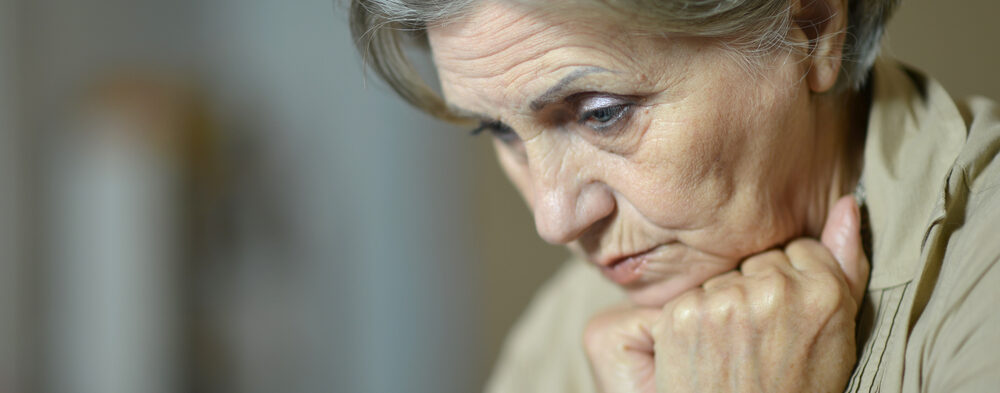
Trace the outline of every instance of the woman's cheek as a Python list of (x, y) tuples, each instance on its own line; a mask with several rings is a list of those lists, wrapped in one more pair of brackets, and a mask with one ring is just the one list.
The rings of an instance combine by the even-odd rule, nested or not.
[(648, 145), (641, 150), (642, 154), (636, 156), (635, 173), (628, 185), (633, 201), (645, 216), (663, 227), (680, 228), (704, 225), (713, 213), (724, 206), (730, 198), (733, 187), (727, 166), (729, 162), (724, 155), (725, 139), (719, 137), (715, 122), (690, 120), (673, 122), (670, 129), (651, 129)]

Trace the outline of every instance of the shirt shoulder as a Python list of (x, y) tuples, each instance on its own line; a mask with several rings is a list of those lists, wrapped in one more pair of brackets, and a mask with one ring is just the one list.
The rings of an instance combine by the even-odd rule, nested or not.
[(956, 167), (963, 172), (965, 185), (971, 193), (976, 194), (986, 191), (990, 191), (1000, 185), (1000, 164), (997, 159), (1000, 149), (1000, 106), (993, 100), (983, 97), (973, 97), (967, 100), (961, 101), (957, 105), (968, 128), (968, 134), (962, 150), (956, 161)]
[[(968, 126), (968, 136), (962, 150), (956, 159), (947, 181), (947, 186), (940, 209), (944, 212), (934, 225), (938, 230), (933, 238), (927, 239), (926, 245), (929, 261), (939, 260), (938, 274), (927, 276), (935, 284), (933, 294), (937, 301), (956, 301), (965, 295), (957, 295), (964, 290), (981, 283), (984, 275), (1000, 258), (1000, 108), (993, 101), (983, 98), (974, 98), (957, 103)], [(1000, 281), (996, 286), (1000, 295)]]
[(985, 386), (1000, 386), (1000, 359), (994, 348), (1000, 348), (1000, 315), (991, 309), (1000, 296), (1000, 200), (1000, 111), (995, 103), (982, 97), (956, 101), (936, 81), (912, 69), (885, 60), (876, 67), (876, 91), (866, 148), (865, 183), (868, 187), (874, 244), (872, 276), (858, 326), (859, 358), (847, 392), (882, 391), (926, 392), (931, 391), (983, 391)]
[(488, 393), (523, 392), (593, 392), (592, 378), (582, 344), (583, 329), (589, 318), (599, 311), (626, 300), (625, 293), (602, 277), (596, 269), (579, 260), (569, 260), (540, 289), (509, 334), (486, 388)]
[(968, 126), (968, 136), (948, 178), (948, 185), (942, 208), (945, 213), (937, 223), (926, 249), (928, 263), (918, 283), (918, 291), (927, 295), (916, 304), (927, 304), (910, 318), (911, 342), (906, 355), (907, 368), (915, 369), (905, 381), (905, 385), (923, 391), (981, 391), (985, 388), (1000, 386), (1000, 356), (995, 352), (1000, 346), (1000, 316), (995, 311), (995, 304), (1000, 298), (1000, 161), (1000, 111), (995, 103), (981, 97), (957, 103)]

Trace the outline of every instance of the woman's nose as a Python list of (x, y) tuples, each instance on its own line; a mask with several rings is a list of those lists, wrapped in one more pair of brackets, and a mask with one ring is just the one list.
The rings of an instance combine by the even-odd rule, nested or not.
[(562, 182), (553, 184), (536, 184), (536, 195), (533, 211), (536, 227), (541, 238), (552, 244), (565, 244), (571, 242), (580, 236), (596, 223), (614, 212), (615, 206), (613, 195), (604, 184), (597, 182), (589, 182), (582, 184), (574, 184), (570, 182)]

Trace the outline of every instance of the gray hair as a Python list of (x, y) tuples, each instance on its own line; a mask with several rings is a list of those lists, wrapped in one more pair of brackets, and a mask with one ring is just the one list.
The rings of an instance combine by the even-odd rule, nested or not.
[[(407, 102), (442, 120), (457, 122), (469, 120), (451, 112), (444, 101), (418, 74), (403, 51), (407, 43), (426, 44), (426, 27), (430, 24), (459, 16), (479, 0), (351, 0), (350, 26), (355, 42), (367, 65)], [(693, 36), (717, 38), (748, 60), (778, 48), (798, 46), (786, 36), (792, 24), (788, 0), (577, 0), (627, 13), (633, 23), (663, 34), (673, 33)], [(885, 23), (900, 0), (849, 0), (846, 36), (842, 53), (842, 70), (834, 90), (862, 89), (877, 55)]]

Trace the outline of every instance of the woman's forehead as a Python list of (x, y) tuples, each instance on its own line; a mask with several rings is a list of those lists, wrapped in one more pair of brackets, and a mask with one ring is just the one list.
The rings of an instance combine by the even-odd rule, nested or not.
[(628, 25), (619, 19), (583, 10), (572, 12), (563, 12), (549, 4), (543, 6), (531, 5), (513, 1), (484, 1), (478, 3), (462, 15), (428, 27), (428, 32), (436, 51), (436, 56), (458, 60), (476, 60), (510, 52), (525, 53), (550, 50), (555, 46), (577, 43), (581, 38), (596, 47), (611, 44), (616, 47), (632, 45), (637, 32), (627, 33)]
[(588, 18), (582, 13), (556, 13), (552, 9), (527, 6), (513, 2), (490, 2), (482, 3), (460, 19), (427, 28), (434, 59), (446, 96), (477, 94), (492, 90), (492, 99), (498, 102), (483, 103), (490, 106), (516, 101), (527, 107), (540, 95), (560, 84), (571, 75), (578, 79), (600, 70), (616, 73), (638, 73), (644, 61), (638, 49), (648, 40), (626, 34), (623, 28), (611, 21)]

